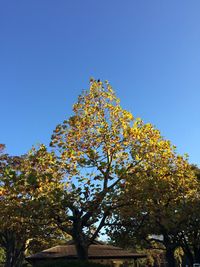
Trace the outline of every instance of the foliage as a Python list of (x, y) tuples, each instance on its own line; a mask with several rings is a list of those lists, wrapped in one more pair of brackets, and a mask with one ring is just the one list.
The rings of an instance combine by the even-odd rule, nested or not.
[[(187, 161), (183, 158), (176, 155), (175, 150), (168, 140), (164, 140), (158, 131), (150, 123), (144, 124), (141, 119), (135, 119), (132, 114), (121, 107), (119, 99), (115, 95), (113, 90), (108, 82), (103, 83), (92, 79), (89, 91), (85, 91), (79, 96), (78, 101), (73, 107), (74, 115), (57, 126), (52, 137), (52, 145), (56, 150), (62, 168), (66, 170), (65, 190), (61, 199), (63, 214), (54, 214), (60, 228), (73, 236), (77, 246), (77, 250), (80, 257), (87, 257), (87, 247), (98, 235), (102, 227), (109, 224), (114, 210), (124, 206), (128, 206), (128, 212), (125, 217), (131, 212), (130, 207), (137, 206), (143, 216), (151, 210), (155, 214), (160, 207), (167, 205), (171, 198), (178, 204), (187, 191), (187, 197), (196, 190), (190, 186), (190, 172)], [(166, 214), (161, 214), (167, 218), (172, 209), (169, 209)], [(62, 226), (65, 222), (70, 222), (68, 227)], [(185, 183), (184, 188), (191, 188), (191, 190), (182, 190)]]
[(184, 224), (183, 222), (179, 229), (177, 238), (180, 245), (191, 265), (192, 264), (196, 262), (200, 262), (200, 208), (200, 197), (199, 193), (200, 189), (200, 170), (197, 166), (193, 165), (191, 166), (194, 172), (197, 179), (197, 189), (198, 193), (194, 195), (192, 199), (190, 199), (184, 203), (182, 214), (182, 216), (184, 219)]
[[(138, 240), (142, 240), (146, 242), (146, 247), (152, 248), (154, 242), (159, 248), (159, 244), (163, 244), (165, 248), (167, 260), (170, 266), (175, 266), (175, 251), (181, 247), (187, 253), (185, 249), (191, 247), (188, 243), (189, 237), (185, 226), (192, 228), (191, 233), (195, 229), (194, 224), (192, 227), (191, 217), (197, 218), (199, 213), (193, 209), (198, 207), (195, 203), (198, 198), (198, 182), (195, 176), (193, 169), (185, 159), (172, 151), (172, 161), (168, 159), (162, 163), (158, 161), (161, 171), (159, 174), (156, 169), (149, 170), (141, 176), (137, 176), (137, 181), (135, 182), (135, 186), (127, 187), (125, 193), (125, 197), (129, 196), (129, 198), (134, 197), (135, 201), (131, 208), (124, 207), (118, 210), (115, 215), (114, 218), (116, 222), (110, 231), (110, 236), (116, 240), (116, 242), (123, 242), (127, 245), (131, 245)], [(196, 234), (196, 241), (199, 243), (198, 239)], [(197, 223), (198, 219), (192, 221)], [(192, 264), (195, 260), (190, 260)], [(130, 179), (134, 179), (132, 176)]]
[(51, 235), (55, 236), (58, 232), (51, 218), (47, 215), (51, 206), (52, 196), (59, 190), (60, 186), (59, 182), (61, 174), (58, 170), (56, 158), (53, 153), (49, 153), (45, 147), (46, 146), (41, 145), (38, 150), (33, 148), (28, 155), (20, 157), (11, 157), (4, 153), (2, 148), (0, 159), (0, 233), (0, 245), (4, 248), (6, 255), (6, 262), (8, 261), (10, 265), (5, 266), (20, 266), (23, 260), (25, 252), (32, 239), (43, 236), (43, 237)]
[(3, 249), (1, 247), (0, 250), (0, 264), (4, 262), (5, 260), (5, 254)]
[[(162, 137), (159, 131), (152, 125), (134, 117), (131, 113), (123, 109), (111, 86), (108, 82), (103, 82), (91, 79), (89, 90), (82, 92), (73, 108), (73, 115), (57, 126), (53, 133), (51, 142), (52, 152), (49, 152), (45, 146), (41, 145), (38, 149), (34, 148), (26, 155), (19, 157), (12, 157), (4, 153), (4, 146), (0, 144), (0, 243), (6, 253), (6, 261), (13, 262), (8, 267), (17, 267), (21, 264), (25, 251), (29, 246), (29, 253), (39, 250), (46, 246), (45, 240), (62, 240), (69, 235), (74, 239), (79, 259), (88, 260), (88, 247), (99, 235), (103, 227), (109, 228), (109, 234), (115, 242), (124, 246), (130, 246), (134, 243), (147, 247), (160, 243), (165, 247), (171, 267), (175, 265), (174, 252), (181, 247), (192, 263), (200, 256), (199, 224), (200, 220), (199, 199), (199, 169), (189, 164), (186, 157), (178, 155), (174, 146)], [(162, 235), (162, 239), (154, 237)]]

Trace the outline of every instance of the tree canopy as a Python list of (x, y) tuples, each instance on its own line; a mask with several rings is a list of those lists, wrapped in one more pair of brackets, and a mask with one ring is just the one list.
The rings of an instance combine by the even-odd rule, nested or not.
[[(174, 250), (181, 247), (193, 261), (199, 252), (200, 243), (195, 235), (199, 235), (198, 231), (194, 232), (200, 220), (198, 216), (193, 216), (193, 213), (197, 214), (199, 203), (199, 189), (198, 168), (191, 167), (186, 157), (178, 155), (175, 148), (169, 141), (162, 137), (160, 131), (151, 124), (143, 122), (140, 118), (136, 118), (128, 111), (122, 108), (120, 101), (109, 83), (91, 79), (89, 89), (82, 92), (77, 101), (73, 106), (73, 115), (56, 126), (51, 139), (50, 149), (41, 144), (38, 148), (32, 148), (28, 154), (18, 157), (13, 157), (5, 154), (3, 145), (0, 146), (0, 243), (6, 252), (6, 267), (20, 266), (27, 246), (31, 244), (37, 244), (37, 240), (48, 236), (62, 238), (63, 232), (65, 237), (69, 235), (73, 237), (79, 259), (88, 260), (88, 247), (101, 234), (103, 229), (110, 229), (109, 235), (118, 242), (122, 235), (125, 242), (130, 245), (132, 241), (137, 242), (137, 239), (149, 241), (154, 235), (162, 235), (167, 257), (171, 267), (174, 266)], [(190, 257), (188, 252), (192, 247), (192, 256)]]
[[(141, 119), (135, 117), (129, 112), (123, 109), (111, 86), (108, 82), (102, 83), (101, 81), (91, 80), (91, 84), (89, 90), (84, 92), (79, 96), (78, 101), (73, 107), (74, 115), (57, 126), (52, 137), (52, 144), (59, 156), (60, 164), (66, 171), (65, 189), (63, 195), (62, 207), (63, 211), (68, 210), (64, 217), (57, 217), (57, 221), (62, 229), (73, 236), (76, 243), (80, 258), (87, 258), (87, 249), (89, 245), (98, 235), (103, 226), (108, 225), (114, 210), (127, 206), (129, 210), (131, 205), (138, 201), (145, 204), (147, 210), (143, 210), (143, 213), (149, 212), (150, 208), (155, 212), (157, 208), (172, 202), (171, 199), (178, 203), (181, 198), (191, 195), (195, 192), (195, 186), (191, 186), (191, 181), (194, 177), (191, 172), (187, 160), (176, 154), (175, 147), (172, 146), (169, 141), (164, 139), (158, 130), (149, 123), (145, 124)], [(70, 226), (63, 228), (61, 223), (66, 223), (66, 221), (70, 221)], [(129, 194), (128, 202), (126, 194)]]
[(37, 151), (34, 147), (28, 154), (20, 157), (13, 157), (9, 156), (3, 152), (3, 146), (1, 146), (0, 165), (0, 245), (4, 248), (6, 256), (5, 267), (20, 267), (24, 258), (24, 253), (31, 243), (33, 239), (35, 239), (50, 235), (54, 231), (54, 237), (57, 231), (50, 216), (47, 215), (50, 214), (49, 209), (51, 205), (52, 198), (61, 186), (59, 182), (62, 175), (58, 169), (56, 156), (52, 153), (49, 153), (45, 147), (42, 144)]

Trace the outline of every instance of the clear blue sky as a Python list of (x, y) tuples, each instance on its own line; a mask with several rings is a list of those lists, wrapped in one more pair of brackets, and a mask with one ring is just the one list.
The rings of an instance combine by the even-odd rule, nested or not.
[(7, 151), (12, 154), (22, 154), (28, 151), (32, 145), (42, 142), (48, 145), (52, 131), (56, 125), (71, 114), (71, 108), (81, 90), (87, 88), (90, 76), (104, 80), (108, 79), (121, 99), (122, 106), (137, 116), (142, 117), (145, 122), (150, 122), (160, 129), (163, 136), (177, 146), (180, 153), (187, 152), (190, 156), (190, 162), (200, 164), (200, 70), (200, 1), (170, 0), (124, 0), (29, 0), (11, 1), (1, 0), (0, 5), (0, 112), (1, 116), (0, 133), (0, 143), (7, 144)]

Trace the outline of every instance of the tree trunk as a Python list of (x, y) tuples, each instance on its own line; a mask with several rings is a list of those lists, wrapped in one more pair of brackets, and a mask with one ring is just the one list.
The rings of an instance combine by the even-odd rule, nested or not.
[(194, 248), (194, 263), (200, 263), (200, 249), (196, 248)]
[(78, 243), (76, 243), (76, 247), (78, 258), (78, 259), (86, 261), (88, 260), (88, 246), (84, 244)]
[(168, 267), (176, 267), (176, 262), (174, 253), (176, 248), (177, 248), (177, 244), (174, 240), (170, 238), (170, 235), (167, 229), (161, 225), (160, 224), (162, 235), (163, 233), (163, 243), (166, 249), (166, 259)]
[(194, 255), (191, 249), (192, 248), (187, 245), (189, 244), (184, 244), (186, 245), (182, 246), (182, 248), (184, 252), (185, 256), (187, 259), (187, 260), (191, 266), (193, 265), (194, 261)]
[(75, 243), (75, 245), (77, 253), (78, 259), (86, 261), (88, 260), (88, 250), (89, 244), (88, 240), (83, 231), (81, 224), (81, 220), (78, 218), (75, 222), (74, 220), (73, 231), (72, 236)]
[(176, 267), (176, 261), (174, 255), (174, 249), (167, 248), (166, 251), (166, 260), (168, 264), (168, 267)]
[(5, 233), (4, 239), (4, 243), (3, 248), (4, 246), (6, 257), (4, 267), (21, 267), (23, 262), (25, 258), (24, 252), (25, 250), (25, 242), (21, 241), (23, 240), (18, 240), (15, 233), (13, 232), (9, 232)]
[(21, 250), (13, 248), (14, 249), (7, 249), (6, 252), (6, 259), (4, 267), (21, 267), (24, 260), (25, 259), (23, 250)]

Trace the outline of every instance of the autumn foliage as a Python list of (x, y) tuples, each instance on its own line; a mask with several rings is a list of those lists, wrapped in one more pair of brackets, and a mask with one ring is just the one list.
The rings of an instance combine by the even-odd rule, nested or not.
[[(3, 153), (4, 146), (0, 145), (1, 155), (0, 171), (1, 217), (1, 240), (7, 231), (20, 235), (19, 241), (24, 244), (22, 251), (24, 253), (27, 241), (54, 229), (71, 236), (74, 240), (79, 258), (83, 260), (88, 260), (88, 246), (102, 233), (102, 229), (109, 229), (109, 234), (114, 238), (123, 229), (124, 237), (129, 238), (133, 227), (145, 224), (145, 228), (141, 227), (140, 238), (146, 238), (151, 234), (165, 235), (163, 229), (167, 232), (167, 238), (179, 221), (182, 228), (186, 220), (183, 211), (187, 204), (198, 200), (198, 180), (186, 157), (178, 155), (174, 146), (162, 137), (159, 130), (149, 123), (144, 123), (140, 118), (136, 118), (128, 111), (122, 108), (118, 99), (109, 83), (90, 79), (90, 89), (82, 92), (73, 108), (73, 115), (55, 128), (51, 141), (51, 153), (43, 144), (37, 149), (33, 148), (28, 155), (21, 157), (11, 157)], [(4, 250), (9, 250), (10, 243), (8, 241)], [(6, 223), (7, 216), (9, 216), (10, 224)]]

